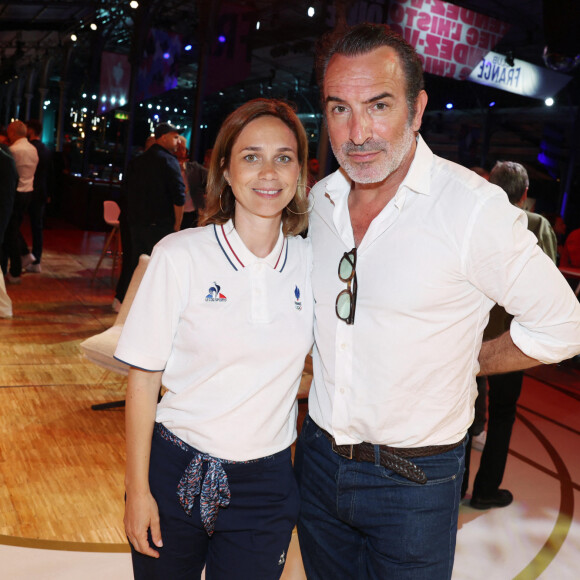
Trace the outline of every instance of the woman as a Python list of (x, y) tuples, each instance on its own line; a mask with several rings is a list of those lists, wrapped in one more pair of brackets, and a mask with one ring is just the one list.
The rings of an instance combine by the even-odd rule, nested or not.
[(181, 224), (181, 230), (197, 226), (200, 213), (202, 212), (205, 204), (205, 190), (208, 172), (206, 167), (195, 161), (189, 161), (189, 156), (187, 148), (187, 141), (185, 137), (180, 134), (176, 154), (180, 167), (182, 176), (185, 186), (185, 201), (183, 217)]
[[(308, 242), (297, 236), (306, 226), (307, 204), (305, 189), (307, 161), (307, 138), (298, 117), (286, 103), (258, 98), (240, 107), (226, 119), (217, 137), (208, 175), (207, 204), (201, 227), (166, 236), (156, 247), (119, 341), (116, 357), (131, 365), (127, 390), (126, 425), (127, 450), (125, 527), (132, 549), (135, 578), (199, 578), (205, 564), (207, 579), (279, 578), (299, 508), (297, 490), (291, 466), (290, 447), (296, 436), (296, 396), (305, 357), (311, 347), (313, 308), (310, 284), (311, 257)], [(168, 390), (157, 405), (161, 384)]]

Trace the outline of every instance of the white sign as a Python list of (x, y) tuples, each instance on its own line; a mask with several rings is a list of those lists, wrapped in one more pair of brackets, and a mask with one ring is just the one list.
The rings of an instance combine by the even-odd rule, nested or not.
[(472, 71), (468, 79), (473, 82), (525, 96), (542, 99), (555, 96), (569, 81), (571, 77), (521, 60), (515, 59), (512, 67), (506, 62), (506, 56), (494, 52), (489, 52)]

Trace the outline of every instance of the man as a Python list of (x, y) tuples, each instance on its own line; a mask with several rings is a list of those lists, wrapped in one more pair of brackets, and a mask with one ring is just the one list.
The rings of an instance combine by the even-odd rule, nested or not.
[[(487, 435), (473, 489), (470, 505), (477, 509), (486, 509), (506, 506), (512, 503), (513, 495), (509, 490), (500, 488), (506, 465), (513, 424), (515, 420), (517, 402), (520, 395), (523, 381), (523, 372), (519, 370), (507, 373), (488, 377), (489, 390), (488, 427)], [(527, 196), (529, 181), (527, 171), (521, 164), (513, 162), (497, 162), (490, 174), (490, 182), (500, 187), (507, 193), (509, 201), (515, 206), (523, 209)], [(555, 264), (557, 257), (557, 241), (556, 236), (548, 220), (540, 215), (524, 210), (528, 221), (527, 228), (536, 236), (538, 246)], [(490, 320), (484, 334), (484, 339), (492, 339), (508, 330), (512, 319), (501, 306), (496, 306), (491, 310)], [(464, 477), (464, 489), (467, 489), (469, 477), (470, 444), (466, 450), (466, 471)]]
[(131, 242), (130, 273), (136, 268), (140, 254), (151, 254), (153, 248), (157, 242), (170, 233), (180, 230), (185, 200), (185, 188), (178, 161), (175, 156), (179, 140), (179, 130), (168, 123), (160, 123), (155, 130), (155, 143), (129, 164), (125, 181), (127, 200), (127, 219), (130, 230)]
[(28, 131), (27, 136), (30, 143), (36, 148), (39, 160), (34, 174), (33, 189), (28, 209), (32, 238), (32, 251), (31, 253), (22, 237), (23, 248), (21, 250), (23, 268), (28, 272), (40, 273), (43, 244), (44, 213), (49, 194), (48, 191), (52, 160), (50, 151), (46, 145), (42, 143), (41, 139), (43, 127), (40, 121), (33, 119), (27, 122)]
[[(119, 220), (120, 226), (121, 244), (123, 249), (123, 253), (126, 258), (122, 260), (121, 270), (115, 291), (115, 296), (112, 305), (114, 311), (119, 312), (133, 274), (135, 267), (132, 257), (131, 235), (130, 228), (127, 217), (127, 178), (122, 181), (118, 203), (120, 210)], [(155, 135), (149, 135), (146, 139), (144, 145), (143, 152), (147, 151), (155, 142)], [(131, 165), (135, 163), (135, 158), (129, 164), (128, 170), (131, 171)]]
[(548, 219), (539, 214), (525, 210), (524, 207), (528, 197), (529, 181), (528, 173), (524, 166), (518, 163), (506, 161), (496, 163), (491, 172), (489, 178), (490, 182), (500, 187), (507, 193), (510, 203), (523, 210), (527, 217), (528, 229), (534, 234), (541, 249), (555, 264), (557, 260), (557, 237)]
[(20, 119), (8, 124), (7, 133), (10, 144), (10, 151), (14, 159), (19, 178), (12, 213), (5, 236), (5, 252), (10, 261), (9, 272), (7, 276), (7, 282), (17, 284), (21, 282), (22, 263), (21, 258), (20, 235), (20, 228), (33, 191), (34, 176), (39, 159), (36, 148), (27, 141), (27, 127)]
[[(12, 213), (15, 195), (18, 182), (18, 175), (14, 160), (7, 146), (5, 148), (0, 140), (0, 260), (3, 264), (3, 242), (6, 230)], [(0, 274), (0, 318), (8, 318), (12, 317), (12, 303), (6, 292), (4, 277)]]
[[(327, 43), (318, 64), (326, 120), (332, 147), (342, 169), (321, 180), (311, 191), (314, 203), (310, 226), (314, 255), (313, 282), (316, 310), (313, 384), (309, 395), (309, 416), (305, 419), (295, 455), (301, 494), (301, 512), (298, 530), (308, 580), (336, 578), (439, 580), (451, 577), (455, 545), (466, 432), (473, 419), (476, 373), (493, 374), (560, 360), (580, 352), (580, 307), (562, 276), (526, 231), (524, 214), (509, 204), (503, 192), (471, 171), (433, 155), (418, 133), (427, 100), (420, 62), (413, 48), (383, 25), (359, 25)], [(517, 313), (510, 332), (482, 345), (482, 336), (491, 307), (496, 300)]]

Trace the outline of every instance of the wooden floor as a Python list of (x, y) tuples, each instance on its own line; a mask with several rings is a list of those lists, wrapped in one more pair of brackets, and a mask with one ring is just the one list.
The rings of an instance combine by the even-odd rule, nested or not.
[(23, 273), (21, 284), (6, 286), (13, 303), (14, 319), (0, 321), (0, 525), (0, 535), (41, 540), (126, 545), (126, 540), (121, 525), (123, 508), (124, 410), (101, 412), (91, 411), (91, 403), (124, 398), (124, 377), (104, 370), (84, 360), (79, 350), (79, 342), (111, 326), (115, 316), (111, 308), (113, 297), (108, 259), (93, 284), (92, 275), (104, 234), (60, 229), (47, 229), (42, 274)]
[[(0, 578), (12, 580), (102, 580), (125, 580), (132, 576), (123, 525), (124, 409), (93, 411), (90, 405), (124, 398), (124, 378), (85, 361), (79, 351), (79, 342), (111, 326), (116, 315), (111, 308), (113, 290), (110, 280), (110, 259), (106, 260), (94, 284), (91, 279), (104, 239), (103, 233), (87, 233), (55, 224), (47, 230), (42, 274), (23, 274), (21, 285), (7, 287), (13, 301), (14, 319), (0, 321), (0, 570)], [(515, 502), (507, 508), (482, 512), (470, 508), (466, 502), (461, 505), (454, 580), (577, 580), (580, 563), (580, 364), (571, 363), (536, 368), (526, 374), (503, 485), (514, 492)], [(304, 580), (299, 557), (288, 560), (283, 578)], [(477, 470), (479, 452), (472, 453), (472, 478)], [(297, 553), (295, 536), (292, 549)]]

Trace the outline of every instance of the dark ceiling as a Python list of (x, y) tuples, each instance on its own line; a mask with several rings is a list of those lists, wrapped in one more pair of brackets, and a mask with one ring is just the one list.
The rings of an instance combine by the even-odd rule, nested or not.
[[(129, 53), (131, 45), (135, 11), (126, 0), (5, 0), (0, 6), (0, 81), (6, 81), (39, 63), (49, 55), (59, 60), (70, 41), (70, 35), (76, 32), (75, 59), (81, 70), (86, 70), (96, 34), (102, 38), (102, 49)], [(314, 42), (332, 23), (334, 14), (343, 5), (351, 21), (359, 20), (367, 15), (387, 12), (388, 0), (371, 0), (364, 2), (347, 2), (343, 0), (294, 0), (290, 2), (275, 0), (254, 0), (229, 3), (251, 9), (255, 21), (260, 21), (260, 29), (251, 28), (248, 42), (252, 56), (252, 70), (244, 85), (262, 84), (262, 91), (274, 83), (273, 93), (299, 87), (308, 88), (312, 80)], [(580, 52), (577, 30), (580, 17), (580, 3), (574, 0), (472, 0), (454, 3), (509, 23), (511, 28), (494, 50), (504, 54), (511, 51), (515, 57), (539, 65), (544, 66), (542, 56), (547, 43), (546, 31), (553, 36), (552, 42), (566, 44), (564, 50)], [(216, 2), (209, 0), (141, 0), (150, 14), (152, 26), (180, 33), (196, 46), (200, 35), (200, 21)], [(191, 58), (185, 59), (181, 68), (182, 86), (189, 89), (195, 81), (195, 48)], [(309, 6), (315, 7), (315, 17), (309, 18), (306, 13)], [(98, 26), (96, 33), (89, 29), (91, 24)], [(54, 66), (54, 76), (58, 77), (59, 66)], [(442, 89), (447, 92), (445, 80)]]
[[(277, 0), (249, 0), (238, 2), (222, 2), (220, 6), (247, 9), (252, 23), (244, 43), (251, 59), (251, 73), (242, 81), (229, 83), (227, 78), (221, 91), (206, 96), (202, 109), (205, 123), (215, 127), (227, 112), (243, 101), (260, 95), (293, 99), (301, 112), (315, 114), (318, 110), (318, 93), (314, 82), (313, 65), (315, 44), (320, 35), (334, 25), (336, 14), (343, 11), (351, 23), (388, 14), (389, 0), (350, 1), (346, 0), (294, 0), (288, 3)], [(69, 98), (73, 104), (79, 93), (98, 85), (98, 69), (95, 65), (95, 54), (100, 50), (131, 54), (137, 11), (130, 6), (128, 0), (6, 0), (0, 6), (0, 83), (13, 83), (15, 78), (51, 58), (50, 89), (54, 99), (58, 99), (63, 67), (73, 32), (78, 37), (71, 52), (72, 58), (66, 80), (70, 83)], [(453, 3), (509, 23), (511, 27), (493, 50), (544, 67), (543, 53), (548, 44), (555, 53), (580, 54), (580, 36), (577, 32), (580, 19), (580, 2), (573, 0), (472, 0)], [(188, 101), (187, 116), (191, 122), (195, 97), (200, 40), (208, 29), (208, 16), (221, 3), (210, 0), (141, 0), (140, 10), (148, 16), (150, 26), (181, 34), (184, 40), (193, 43), (193, 51), (181, 55), (178, 87), (159, 97), (157, 101), (170, 107), (177, 106), (182, 110), (184, 101)], [(539, 100), (515, 95), (468, 82), (426, 75), (429, 102), (428, 111), (442, 111), (451, 94), (457, 109), (475, 109), (490, 101), (497, 101), (497, 108), (516, 107), (520, 110), (543, 107)], [(578, 104), (578, 67), (570, 73), (573, 78), (560, 97), (567, 104)], [(316, 11), (312, 18), (306, 14), (310, 6)], [(216, 24), (215, 35), (220, 33)]]

